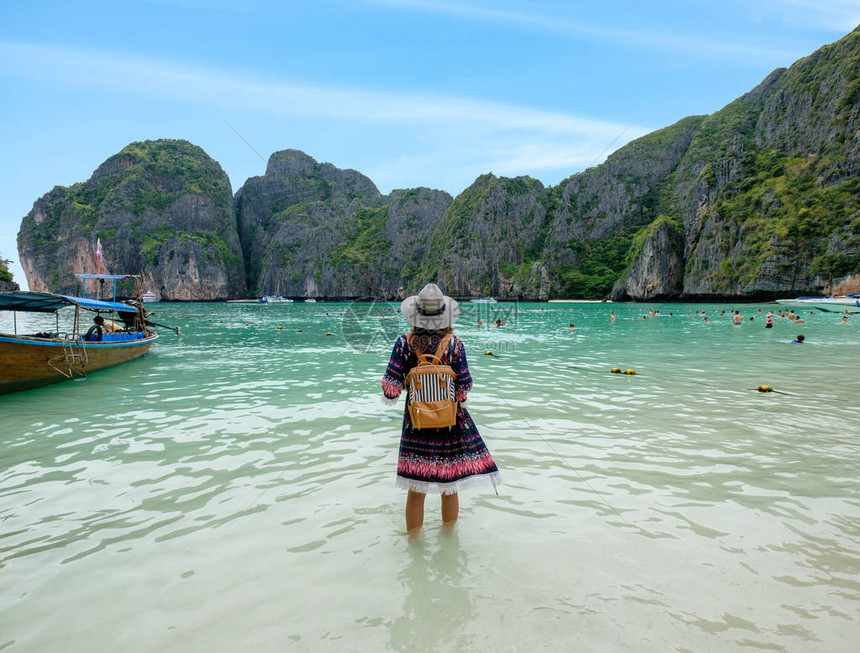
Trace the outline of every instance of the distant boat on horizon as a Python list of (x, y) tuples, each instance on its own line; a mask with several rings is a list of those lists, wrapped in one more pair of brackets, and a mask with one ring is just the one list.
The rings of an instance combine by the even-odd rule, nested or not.
[(158, 297), (155, 293), (151, 291), (146, 291), (148, 292), (143, 293), (141, 297), (141, 301), (145, 303), (152, 303), (158, 301)]
[(481, 298), (477, 298), (471, 299), (471, 303), (475, 303), (492, 304), (498, 303), (496, 299), (492, 297), (483, 297)]
[(860, 310), (860, 293), (851, 293), (846, 295), (826, 296), (802, 296), (792, 299), (782, 299), (776, 300), (777, 304), (790, 305), (805, 306), (817, 309), (824, 312), (840, 312), (850, 307)]
[(304, 300), (306, 304), (307, 303), (316, 303), (317, 300), (314, 298), (308, 298)]

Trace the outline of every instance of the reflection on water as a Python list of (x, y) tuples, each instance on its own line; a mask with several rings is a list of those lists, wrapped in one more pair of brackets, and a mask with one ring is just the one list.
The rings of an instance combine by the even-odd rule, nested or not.
[[(525, 305), (508, 314), (506, 329), (481, 328), (465, 318), (460, 326), (476, 385), (469, 408), (506, 479), (498, 494), (476, 491), (463, 494), (460, 521), (452, 532), (440, 530), (437, 503), (429, 499), (425, 531), (413, 542), (402, 533), (404, 496), (393, 483), (402, 407), (383, 407), (377, 392), (397, 320), (380, 306), (353, 311), (343, 331), (344, 305), (157, 305), (158, 320), (182, 327), (182, 338), (166, 332), (154, 354), (76, 382), (0, 398), (0, 651), (212, 651), (474, 650), (695, 651), (726, 650), (853, 651), (860, 636), (860, 497), (858, 490), (857, 323), (839, 325), (839, 316), (805, 315), (806, 345), (790, 345), (798, 327), (781, 320), (769, 331), (756, 323), (735, 327), (712, 306), (708, 325), (694, 315), (703, 306), (663, 306), (663, 317), (642, 319), (642, 307), (619, 305), (615, 324), (603, 305)], [(636, 369), (636, 375), (612, 374), (612, 367)], [(778, 389), (773, 394), (755, 391), (763, 383)], [(742, 312), (758, 318), (756, 305)]]
[(444, 527), (443, 534), (432, 545), (422, 536), (411, 541), (403, 569), (398, 575), (398, 579), (406, 590), (401, 613), (390, 626), (390, 647), (397, 651), (432, 650), (455, 650), (460, 651), (479, 650), (470, 623), (475, 615), (474, 606), (464, 581), (468, 576), (468, 558), (459, 541), (456, 530)]

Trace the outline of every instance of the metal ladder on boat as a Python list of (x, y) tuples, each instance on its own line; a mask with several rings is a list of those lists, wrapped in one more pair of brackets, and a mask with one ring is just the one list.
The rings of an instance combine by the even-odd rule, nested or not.
[(49, 366), (62, 375), (71, 380), (82, 380), (86, 378), (86, 368), (88, 361), (88, 356), (83, 342), (79, 339), (71, 337), (67, 334), (59, 334), (63, 353), (59, 355), (51, 358), (47, 361)]

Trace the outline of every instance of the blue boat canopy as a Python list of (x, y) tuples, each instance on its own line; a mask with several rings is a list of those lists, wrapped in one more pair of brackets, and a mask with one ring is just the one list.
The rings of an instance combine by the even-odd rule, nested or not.
[(6, 310), (26, 312), (54, 312), (66, 306), (71, 305), (69, 301), (63, 297), (49, 293), (44, 293), (20, 291), (0, 293), (0, 310)]
[(116, 302), (100, 300), (90, 299), (82, 297), (76, 297), (63, 295), (59, 295), (72, 303), (76, 304), (86, 309), (95, 310), (102, 310), (136, 312), (138, 308), (127, 304)]
[(0, 310), (27, 312), (53, 313), (67, 306), (77, 305), (83, 308), (91, 310), (114, 311), (136, 311), (136, 307), (125, 304), (92, 299), (47, 293), (23, 291), (0, 293)]

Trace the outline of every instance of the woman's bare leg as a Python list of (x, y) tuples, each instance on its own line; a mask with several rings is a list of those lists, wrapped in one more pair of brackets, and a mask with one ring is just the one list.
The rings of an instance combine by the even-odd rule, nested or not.
[(443, 524), (450, 525), (457, 521), (459, 510), (459, 502), (458, 493), (452, 494), (443, 494), (441, 497), (441, 507)]
[(418, 531), (423, 524), (424, 516), (424, 503), (426, 496), (425, 494), (409, 490), (407, 497), (405, 514), (407, 533), (414, 533)]

